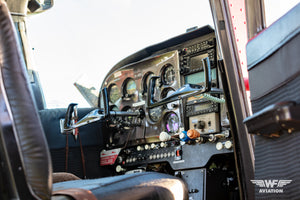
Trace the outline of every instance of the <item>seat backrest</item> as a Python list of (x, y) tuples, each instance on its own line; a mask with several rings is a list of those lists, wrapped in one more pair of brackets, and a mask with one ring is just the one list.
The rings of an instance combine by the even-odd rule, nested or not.
[(267, 28), (261, 32), (247, 43), (247, 58), (252, 110), (254, 114), (245, 120), (249, 133), (255, 134), (255, 149), (254, 153), (255, 159), (255, 180), (271, 181), (275, 179), (279, 182), (283, 180), (287, 182), (284, 186), (280, 186), (280, 183), (275, 187), (281, 188), (283, 192), (262, 192), (260, 191), (270, 189), (257, 184), (255, 187), (255, 199), (299, 199), (300, 193), (300, 164), (299, 160), (300, 144), (299, 118), (300, 98), (300, 37), (300, 2), (297, 5)]
[(12, 195), (17, 196), (21, 199), (50, 199), (52, 188), (52, 168), (49, 150), (47, 144), (32, 94), (27, 77), (27, 73), (25, 65), (19, 46), (14, 26), (8, 9), (4, 0), (0, 0), (0, 114), (0, 141), (1, 153), (0, 157), (1, 161), (5, 166), (1, 168), (3, 174), (3, 169), (7, 170), (8, 177), (7, 181), (11, 184), (14, 191)]

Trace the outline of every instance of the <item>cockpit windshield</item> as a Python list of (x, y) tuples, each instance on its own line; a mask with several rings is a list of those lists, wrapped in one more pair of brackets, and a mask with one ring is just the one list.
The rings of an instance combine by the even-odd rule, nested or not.
[(87, 98), (96, 99), (101, 85), (104, 78), (110, 69), (117, 63), (124, 58), (148, 46), (155, 44), (184, 33), (189, 29), (195, 27), (201, 27), (208, 24), (213, 27), (213, 23), (209, 3), (207, 0), (190, 0), (186, 1), (174, 0), (155, 1), (137, 0), (89, 1), (85, 2), (79, 2), (68, 0), (56, 1), (54, 6), (47, 12), (37, 15), (31, 16), (28, 21), (28, 37), (33, 48), (35, 64), (39, 74), (46, 102), (48, 108), (66, 107), (71, 102), (78, 102), (80, 107), (86, 107), (94, 104), (90, 102), (85, 101), (79, 93), (78, 89), (82, 89), (82, 93), (90, 92)]

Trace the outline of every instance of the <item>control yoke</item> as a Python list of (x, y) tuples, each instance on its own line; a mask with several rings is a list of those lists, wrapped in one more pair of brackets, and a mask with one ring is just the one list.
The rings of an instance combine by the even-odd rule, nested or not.
[(193, 84), (186, 84), (182, 87), (175, 91), (174, 93), (158, 102), (155, 102), (154, 98), (155, 84), (157, 79), (161, 77), (155, 76), (151, 77), (150, 82), (150, 86), (148, 89), (147, 93), (149, 98), (148, 97), (147, 104), (147, 108), (152, 108), (160, 106), (174, 101), (193, 96), (208, 92), (217, 93), (218, 93), (222, 92), (215, 88), (211, 88), (211, 69), (210, 62), (208, 57), (202, 59), (205, 77), (205, 86)]
[[(68, 132), (85, 125), (98, 121), (116, 117), (129, 117), (129, 116), (138, 118), (143, 119), (145, 115), (143, 109), (139, 109), (139, 110), (135, 112), (125, 111), (111, 111), (109, 110), (109, 106), (107, 88), (103, 88), (99, 96), (100, 99), (99, 108), (93, 110), (77, 122), (73, 119), (78, 119), (77, 110), (77, 104), (73, 103), (69, 104), (65, 118), (61, 123), (61, 132), (64, 133)], [(103, 109), (101, 109), (102, 103), (103, 105)]]

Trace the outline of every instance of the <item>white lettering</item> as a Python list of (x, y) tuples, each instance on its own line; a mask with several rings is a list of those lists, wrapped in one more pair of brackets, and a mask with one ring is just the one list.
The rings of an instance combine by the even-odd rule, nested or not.
[(283, 189), (261, 189), (260, 188), (259, 193), (283, 193)]
[(278, 180), (265, 180), (265, 184), (267, 188), (271, 188), (269, 187), (273, 188), (275, 184), (276, 186), (278, 182)]

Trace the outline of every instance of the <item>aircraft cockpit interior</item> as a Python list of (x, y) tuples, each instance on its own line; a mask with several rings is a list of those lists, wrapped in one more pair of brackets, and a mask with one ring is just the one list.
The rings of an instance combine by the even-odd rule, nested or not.
[[(149, 171), (165, 173), (181, 178), (187, 185), (190, 199), (234, 199), (238, 197), (238, 186), (233, 149), (233, 142), (222, 82), (222, 67), (218, 60), (218, 49), (214, 29), (208, 25), (146, 48), (124, 59), (112, 68), (103, 81), (99, 95), (98, 104), (100, 106), (75, 123), (72, 119), (77, 111), (77, 104), (70, 104), (66, 117), (61, 124), (62, 132), (71, 131), (78, 127), (100, 120), (104, 147), (100, 151), (100, 166), (115, 175), (138, 173)], [(216, 194), (215, 188), (220, 188)]]

